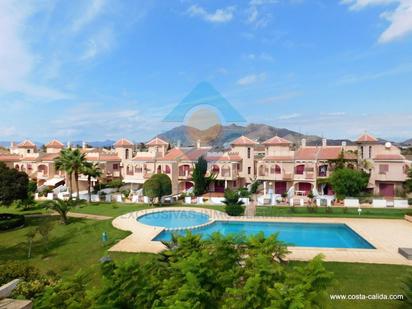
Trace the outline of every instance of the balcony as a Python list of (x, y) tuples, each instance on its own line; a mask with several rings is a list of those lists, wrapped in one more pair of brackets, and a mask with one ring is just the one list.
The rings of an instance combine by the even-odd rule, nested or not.
[(41, 172), (37, 172), (37, 179), (48, 179), (49, 175), (48, 177), (48, 173)]
[(179, 176), (178, 174), (179, 179), (190, 179), (191, 177), (191, 172), (193, 171), (189, 170), (185, 170), (183, 171), (179, 171)]

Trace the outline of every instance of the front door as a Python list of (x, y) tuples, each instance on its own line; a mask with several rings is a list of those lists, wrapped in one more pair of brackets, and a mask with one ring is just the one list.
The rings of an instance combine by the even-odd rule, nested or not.
[(395, 188), (394, 184), (384, 183), (380, 183), (379, 186), (380, 195), (383, 196), (391, 197), (395, 196)]

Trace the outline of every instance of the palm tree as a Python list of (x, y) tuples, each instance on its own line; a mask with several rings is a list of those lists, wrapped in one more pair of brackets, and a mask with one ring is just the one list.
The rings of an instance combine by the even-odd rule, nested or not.
[(79, 149), (74, 149), (68, 148), (62, 150), (59, 156), (55, 160), (55, 165), (57, 170), (61, 170), (66, 172), (68, 179), (70, 190), (70, 200), (72, 197), (73, 189), (72, 178), (74, 174), (75, 186), (76, 184), (77, 201), (79, 198), (79, 176), (84, 165), (86, 161), (85, 154), (81, 153)]
[(55, 211), (60, 215), (62, 223), (66, 225), (68, 224), (68, 221), (67, 214), (70, 210), (72, 208), (78, 205), (79, 205), (79, 201), (73, 200), (70, 198), (67, 200), (63, 200), (59, 199), (55, 200), (49, 200), (42, 203), (42, 205), (46, 208), (51, 209)]
[(88, 184), (88, 201), (90, 204), (91, 200), (91, 179), (94, 178), (100, 177), (102, 174), (98, 163), (95, 163), (85, 162), (81, 171), (82, 174), (87, 176)]
[(71, 163), (71, 157), (72, 149), (70, 148), (65, 148), (67, 149), (62, 149), (59, 156), (58, 157), (54, 159), (55, 167), (57, 171), (63, 171), (66, 173), (66, 177), (68, 182), (70, 194), (70, 199), (71, 199), (73, 191), (72, 177), (73, 175), (73, 167)]
[(79, 200), (79, 177), (84, 166), (86, 162), (86, 154), (82, 153), (81, 153), (79, 149), (76, 149), (71, 152), (71, 159), (72, 169), (73, 169), (77, 195), (76, 199)]

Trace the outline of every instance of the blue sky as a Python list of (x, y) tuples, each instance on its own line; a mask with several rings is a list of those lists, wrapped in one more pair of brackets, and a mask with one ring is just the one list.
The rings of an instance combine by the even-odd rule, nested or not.
[(178, 124), (165, 123), (161, 120), (201, 81), (209, 82), (251, 123), (263, 123), (332, 138), (355, 138), (366, 130), (380, 137), (401, 140), (412, 137), (412, 0), (279, 0), (213, 1), (192, 0), (170, 1), (124, 1), (110, 0), (66, 1), (41, 0), (37, 1), (1, 0), (0, 5), (0, 86), (0, 140), (21, 140), (25, 137), (44, 142), (54, 137), (64, 140), (100, 140), (127, 137), (136, 141), (143, 141)]

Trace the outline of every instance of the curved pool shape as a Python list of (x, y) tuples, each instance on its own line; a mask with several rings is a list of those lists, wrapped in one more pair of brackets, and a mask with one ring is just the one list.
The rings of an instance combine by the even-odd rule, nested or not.
[(208, 215), (199, 212), (193, 211), (160, 211), (147, 214), (137, 218), (137, 221), (143, 224), (154, 226), (163, 227), (168, 229), (183, 228), (198, 226), (207, 223), (210, 219)]
[[(211, 234), (218, 232), (224, 235), (241, 233), (247, 236), (263, 232), (266, 237), (277, 232), (280, 240), (291, 246), (304, 247), (342, 248), (375, 249), (372, 245), (355, 232), (345, 224), (306, 223), (263, 222), (237, 221), (216, 221), (212, 224), (191, 230), (192, 234), (200, 234), (204, 238), (208, 238)], [(170, 241), (173, 233), (183, 235), (187, 232), (183, 230), (175, 232), (171, 231), (164, 231), (154, 238), (154, 240), (161, 241)]]

